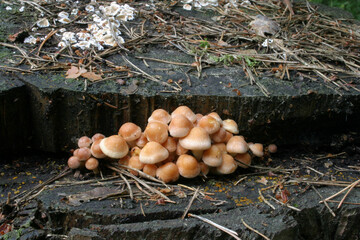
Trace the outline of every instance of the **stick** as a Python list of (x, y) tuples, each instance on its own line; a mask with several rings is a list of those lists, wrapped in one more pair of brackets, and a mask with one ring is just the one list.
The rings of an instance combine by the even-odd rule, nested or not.
[(301, 212), (301, 210), (297, 208), (290, 205), (284, 203), (269, 195), (267, 196), (269, 197), (278, 203), (284, 206), (296, 211)]
[(187, 214), (193, 202), (197, 196), (198, 195), (199, 187), (198, 187), (194, 193), (194, 194), (186, 208), (181, 218), (183, 220)]
[(189, 217), (193, 217), (198, 219), (211, 225), (221, 230), (238, 240), (241, 240), (238, 236), (237, 232), (234, 231), (218, 224), (210, 220), (200, 216), (193, 214), (189, 213), (188, 215)]
[(264, 202), (265, 203), (268, 205), (274, 210), (277, 209), (271, 204), (269, 204), (271, 203), (267, 201), (262, 194), (260, 188), (258, 191), (261, 198)]
[(120, 176), (125, 182), (129, 191), (130, 198), (133, 200), (133, 193), (130, 185), (126, 178), (123, 176), (124, 175), (120, 173)]
[(337, 208), (338, 209), (339, 209), (346, 198), (353, 188), (358, 184), (359, 184), (360, 180), (359, 178), (358, 180), (351, 184), (351, 186), (342, 199), (339, 204)]
[(251, 227), (242, 219), (241, 220), (245, 227), (246, 227), (252, 231), (263, 237), (264, 239), (269, 240), (271, 239), (269, 238), (255, 229)]
[[(329, 206), (327, 202), (325, 201), (324, 203), (325, 205), (328, 209), (334, 218), (336, 215), (333, 211)], [(322, 200), (323, 197), (322, 196), (316, 188), (312, 185), (311, 188), (312, 186), (312, 188), (318, 195)]]

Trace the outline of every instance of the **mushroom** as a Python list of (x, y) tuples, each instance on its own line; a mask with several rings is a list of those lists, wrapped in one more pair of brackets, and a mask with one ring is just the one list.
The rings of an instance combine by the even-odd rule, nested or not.
[(168, 158), (169, 154), (169, 153), (166, 148), (165, 148), (160, 144), (157, 142), (153, 142), (151, 141), (147, 143), (141, 151), (139, 157), (140, 161), (145, 164), (154, 164), (162, 161)]
[(141, 151), (141, 148), (140, 148), (136, 146), (134, 147), (132, 147), (130, 151), (130, 156), (133, 157), (131, 156), (136, 156), (137, 155), (138, 157)]
[(96, 140), (95, 140), (91, 146), (91, 152), (92, 156), (95, 156), (93, 157), (100, 159), (98, 158), (102, 159), (100, 158), (105, 158), (106, 156), (102, 151), (100, 147), (100, 143), (102, 139), (98, 139)]
[[(145, 164), (143, 163), (139, 160), (139, 156), (138, 155), (134, 155), (129, 159), (128, 166), (139, 170), (142, 170)], [(138, 172), (137, 172), (133, 170), (129, 170), (129, 172), (136, 176), (138, 176)]]
[(74, 151), (73, 155), (79, 158), (79, 161), (85, 161), (91, 157), (91, 151), (90, 149), (86, 147), (81, 147), (83, 148), (79, 148)]
[(140, 138), (142, 132), (140, 127), (133, 123), (129, 122), (125, 123), (120, 127), (118, 134), (122, 136), (125, 140), (125, 141), (130, 142)]
[(207, 115), (201, 118), (198, 123), (198, 126), (204, 129), (209, 133), (207, 134), (212, 134), (216, 132), (220, 129), (220, 124), (217, 120), (212, 117)]
[(229, 132), (233, 133), (234, 134), (238, 134), (239, 132), (237, 123), (234, 120), (230, 119), (225, 119), (227, 120), (223, 120), (223, 124), (222, 127)]
[(202, 157), (202, 161), (207, 165), (213, 167), (217, 167), (221, 165), (222, 163), (222, 153), (223, 153), (220, 148), (216, 145), (212, 145), (209, 149), (205, 150)]
[(185, 148), (180, 145), (179, 141), (178, 140), (177, 145), (176, 154), (179, 155), (179, 156), (188, 152), (188, 149)]
[(145, 164), (142, 170), (144, 173), (149, 175), (153, 177), (156, 177), (156, 171), (158, 167), (154, 164)]
[(225, 142), (227, 136), (226, 131), (225, 129), (221, 127), (218, 131), (210, 135), (212, 141), (216, 143), (220, 143)]
[(169, 125), (169, 132), (172, 137), (176, 137), (178, 138), (185, 137), (190, 131), (193, 127), (192, 121), (191, 123), (190, 120), (183, 115), (178, 115), (173, 118), (172, 119)]
[(277, 146), (274, 144), (269, 144), (268, 148), (267, 148), (269, 153), (276, 153), (277, 151)]
[(105, 138), (105, 135), (104, 135), (100, 133), (97, 133), (93, 135), (91, 139), (93, 143), (94, 142), (96, 141), (96, 140)]
[(198, 127), (194, 127), (186, 137), (179, 139), (179, 142), (182, 147), (186, 149), (193, 150), (205, 150), (210, 148), (211, 146), (211, 140), (208, 133), (202, 128)]
[(118, 159), (123, 157), (127, 155), (129, 151), (129, 148), (124, 138), (119, 135), (112, 135), (112, 136), (102, 139), (100, 143), (100, 147), (103, 153), (107, 156), (114, 159)]
[(191, 123), (194, 123), (197, 119), (196, 115), (195, 114), (189, 107), (185, 106), (180, 106), (174, 110), (171, 114), (171, 117), (172, 119), (178, 115), (182, 115), (189, 119)]
[(89, 170), (91, 170), (95, 173), (93, 174), (98, 174), (99, 172), (98, 168), (99, 164), (99, 161), (95, 158), (92, 157), (87, 160), (86, 160), (85, 164), (85, 168)]
[(137, 146), (141, 148), (143, 148), (146, 144), (148, 141), (144, 133), (142, 133), (140, 137), (140, 138), (137, 139), (135, 143), (136, 145)]
[(204, 163), (205, 162), (200, 162), (199, 165), (201, 170), (201, 174), (204, 174), (202, 175), (207, 176), (207, 174), (208, 174), (210, 170), (209, 166)]
[(249, 143), (249, 148), (254, 155), (258, 157), (263, 157), (264, 154), (263, 149), (263, 145), (260, 143)]
[(127, 155), (123, 157), (118, 160), (118, 164), (126, 166), (128, 166), (130, 158), (130, 157), (131, 156)]
[(80, 148), (85, 147), (89, 148), (92, 142), (92, 141), (89, 137), (85, 136), (83, 136), (79, 138), (78, 143), (78, 147)]
[(179, 173), (182, 176), (186, 178), (193, 178), (199, 175), (199, 174), (201, 170), (200, 166), (198, 162), (193, 156), (186, 154), (180, 156), (179, 157), (176, 162), (176, 166), (178, 167)]
[(217, 120), (220, 124), (222, 127), (223, 122), (220, 116), (215, 112), (210, 112), (212, 113), (207, 114), (207, 116), (210, 116)]
[(167, 140), (161, 145), (163, 146), (167, 149), (169, 153), (175, 152), (177, 148), (177, 139), (173, 137), (168, 137)]
[[(247, 164), (248, 165), (251, 165), (251, 161), (252, 159), (250, 154), (246, 152), (246, 153), (239, 154), (235, 155), (234, 159), (238, 161), (238, 166), (242, 168), (248, 168)], [(247, 165), (244, 165), (245, 163)], [(242, 164), (243, 162), (244, 164)]]
[(156, 174), (157, 178), (158, 178), (166, 183), (171, 182), (177, 181), (180, 175), (179, 176), (179, 172), (178, 168), (175, 163), (171, 162), (169, 162), (162, 165), (156, 170)]
[(165, 142), (167, 140), (168, 136), (168, 127), (167, 125), (160, 122), (149, 122), (147, 126), (144, 132), (144, 133), (146, 137), (149, 142), (152, 141), (157, 142), (161, 144)]
[(67, 165), (68, 163), (69, 168), (74, 169), (81, 168), (79, 167), (83, 166), (82, 162), (80, 161), (78, 157), (74, 156), (71, 156), (68, 160)]
[(234, 136), (230, 138), (226, 145), (226, 149), (228, 153), (234, 154), (241, 153), (245, 153), (247, 152), (249, 148), (248, 145), (244, 139), (244, 137), (242, 136)]
[(164, 124), (168, 124), (170, 122), (171, 118), (171, 116), (166, 110), (162, 109), (157, 109), (153, 111), (151, 115), (148, 119), (148, 122), (158, 121), (164, 123)]
[(228, 154), (224, 153), (222, 155), (222, 160), (223, 158), (222, 164), (216, 168), (215, 167), (215, 172), (221, 174), (230, 174), (234, 172), (237, 168), (237, 164), (232, 156)]

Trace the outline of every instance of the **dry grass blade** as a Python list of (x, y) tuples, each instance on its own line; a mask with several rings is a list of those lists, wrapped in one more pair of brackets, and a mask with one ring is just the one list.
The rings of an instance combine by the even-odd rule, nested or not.
[[(334, 218), (336, 215), (327, 203), (325, 200), (324, 204), (328, 209)], [(317, 189), (313, 186), (311, 186), (312, 188), (322, 200), (323, 197), (322, 196)]]
[(238, 240), (241, 240), (238, 236), (237, 232), (234, 231), (218, 224), (206, 218), (193, 214), (189, 213), (188, 215), (189, 217), (193, 217), (205, 222), (221, 230)]
[(189, 203), (185, 209), (185, 210), (181, 218), (183, 220), (187, 214), (193, 202), (197, 196), (199, 191), (199, 186), (194, 193), (192, 198), (191, 199)]
[(270, 240), (270, 238), (269, 238), (255, 229), (251, 227), (242, 219), (241, 220), (245, 227), (247, 227), (249, 229), (262, 237), (267, 240)]
[(350, 188), (349, 189), (341, 200), (337, 208), (339, 209), (344, 201), (345, 201), (346, 198), (353, 188), (360, 183), (360, 179), (358, 179), (358, 180), (351, 184)]

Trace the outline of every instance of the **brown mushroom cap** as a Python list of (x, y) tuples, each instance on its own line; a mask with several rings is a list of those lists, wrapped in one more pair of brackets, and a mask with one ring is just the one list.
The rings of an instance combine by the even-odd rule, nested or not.
[(89, 148), (92, 142), (92, 141), (89, 137), (85, 136), (83, 136), (79, 138), (78, 143), (78, 147), (81, 148), (85, 147)]
[(263, 145), (260, 143), (251, 143), (253, 144), (249, 144), (249, 148), (254, 155), (258, 157), (263, 157), (264, 154), (263, 149)]
[(169, 132), (172, 137), (176, 137), (178, 138), (185, 137), (190, 131), (193, 127), (192, 121), (191, 123), (190, 120), (183, 115), (175, 115), (177, 116), (173, 117), (169, 125)]
[(236, 154), (239, 153), (245, 153), (247, 152), (249, 148), (248, 145), (245, 140), (244, 137), (240, 136), (234, 136), (230, 138), (226, 145), (227, 152), (230, 153)]
[(208, 114), (207, 115), (212, 117), (217, 120), (220, 124), (220, 125), (224, 124), (221, 122), (223, 122), (221, 118), (218, 114), (219, 113), (213, 112), (212, 112)]
[(174, 110), (171, 114), (171, 117), (172, 119), (178, 115), (183, 115), (189, 119), (191, 123), (193, 123), (195, 122), (197, 118), (195, 114), (189, 107), (185, 106), (180, 106)]
[(193, 150), (205, 150), (210, 148), (211, 146), (211, 140), (208, 133), (202, 128), (198, 127), (194, 127), (186, 137), (179, 139), (179, 141), (180, 145), (186, 149)]
[(156, 171), (156, 175), (158, 178), (166, 183), (171, 182), (177, 181), (179, 178), (179, 172), (178, 168), (175, 163), (171, 162), (169, 162), (160, 166)]
[(209, 133), (207, 134), (212, 134), (216, 132), (220, 129), (220, 124), (217, 120), (212, 117), (207, 115), (201, 118), (198, 123), (198, 126), (204, 129)]
[(269, 144), (268, 148), (268, 152), (271, 153), (276, 153), (277, 151), (277, 146), (274, 144)]
[(102, 139), (98, 139), (96, 140), (95, 140), (91, 146), (91, 153), (93, 157), (94, 155), (94, 157), (99, 159), (104, 158), (107, 156), (102, 152), (100, 147), (100, 143)]
[(149, 142), (152, 141), (157, 142), (161, 144), (165, 142), (167, 140), (168, 136), (168, 126), (160, 122), (149, 122), (147, 126), (144, 132), (144, 133), (146, 137)]
[(215, 169), (217, 173), (222, 174), (230, 174), (234, 172), (237, 168), (238, 165), (237, 164), (232, 156), (228, 154), (224, 153), (222, 155), (222, 160), (223, 158), (222, 164)]
[(203, 162), (200, 162), (199, 165), (200, 165), (201, 173), (205, 176), (209, 173), (210, 169), (210, 167)]
[(105, 135), (104, 135), (100, 133), (97, 133), (93, 135), (91, 139), (93, 143), (94, 142), (96, 141), (96, 140), (105, 138)]
[(171, 118), (170, 114), (165, 110), (163, 109), (157, 109), (153, 111), (151, 115), (148, 119), (148, 122), (158, 121), (164, 123), (164, 124), (168, 124), (170, 122)]
[(79, 161), (85, 161), (91, 157), (91, 150), (87, 147), (84, 147), (76, 149), (73, 153), (73, 155), (79, 158)]
[(122, 136), (127, 142), (133, 141), (139, 138), (140, 138), (142, 132), (140, 127), (135, 124), (131, 122), (126, 122), (128, 123), (124, 123), (120, 128), (118, 134)]
[(213, 167), (217, 167), (221, 165), (222, 163), (222, 153), (223, 153), (220, 148), (216, 145), (212, 145), (209, 149), (205, 150), (202, 157), (203, 162), (207, 165)]
[(118, 159), (123, 157), (127, 155), (129, 151), (129, 148), (124, 138), (119, 135), (112, 135), (112, 136), (102, 139), (100, 143), (100, 147), (103, 153), (107, 156), (111, 158)]
[(145, 164), (142, 171), (146, 174), (147, 174), (153, 177), (156, 177), (156, 171), (158, 167), (154, 164)]
[[(145, 164), (141, 162), (138, 155), (135, 155), (133, 156), (129, 159), (128, 166), (139, 170), (142, 170)], [(133, 175), (138, 176), (138, 172), (131, 170), (129, 170)]]
[(140, 138), (137, 139), (135, 143), (136, 145), (137, 146), (141, 148), (143, 148), (146, 144), (148, 141), (144, 133), (142, 133), (140, 137)]
[(225, 129), (221, 127), (218, 131), (210, 135), (211, 139), (214, 143), (220, 143), (225, 142), (227, 135), (226, 131)]
[(79, 160), (79, 158), (75, 156), (71, 156), (68, 160), (68, 163), (67, 161), (69, 168), (74, 169), (76, 169), (82, 166), (82, 164)]
[(178, 140), (177, 145), (176, 154), (180, 156), (180, 155), (185, 154), (186, 154), (189, 150), (181, 146), (181, 145)]
[(98, 160), (95, 158), (89, 158), (85, 163), (85, 165), (86, 169), (91, 170), (93, 171), (97, 169), (99, 164)]
[(179, 157), (176, 162), (176, 164), (179, 170), (179, 174), (184, 177), (187, 178), (193, 178), (199, 175), (200, 171), (201, 171), (200, 166), (198, 162), (194, 157), (190, 155), (185, 154), (180, 156)]
[(168, 137), (167, 140), (161, 145), (163, 146), (167, 149), (169, 153), (175, 152), (177, 148), (177, 139), (173, 137)]
[(157, 142), (148, 142), (141, 151), (139, 156), (140, 161), (145, 164), (154, 164), (163, 161), (168, 158), (169, 154), (169, 153), (166, 148), (165, 148), (160, 144)]
[[(238, 166), (242, 168), (248, 168), (248, 166), (245, 166), (248, 165), (251, 165), (251, 161), (252, 159), (250, 154), (246, 152), (246, 153), (234, 155), (236, 156), (234, 157), (238, 162)], [(244, 165), (245, 164), (240, 164), (243, 163), (247, 164), (246, 165)]]
[(225, 119), (227, 120), (223, 120), (223, 124), (222, 126), (225, 130), (234, 134), (238, 134), (239, 132), (238, 126), (237, 124), (234, 120), (230, 119)]

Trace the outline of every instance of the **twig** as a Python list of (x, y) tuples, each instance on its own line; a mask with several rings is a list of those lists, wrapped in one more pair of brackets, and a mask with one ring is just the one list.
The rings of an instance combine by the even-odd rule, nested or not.
[[(328, 209), (334, 218), (336, 215), (333, 211), (329, 206), (326, 200), (324, 203), (324, 204)], [(312, 185), (311, 184), (312, 189), (316, 192), (321, 199), (323, 199), (322, 195), (321, 195), (317, 189)]]
[(349, 189), (344, 196), (340, 202), (337, 208), (338, 209), (340, 208), (342, 204), (345, 200), (348, 195), (355, 186), (360, 183), (360, 179), (358, 179), (358, 180), (351, 184), (350, 188)]
[(247, 178), (246, 176), (241, 178), (233, 184), (235, 185), (235, 186), (239, 184), (241, 182)]
[(255, 229), (251, 227), (242, 219), (241, 220), (245, 227), (247, 227), (249, 229), (262, 237), (267, 240), (270, 240), (270, 238), (269, 238)]
[[(347, 186), (343, 189), (327, 198), (319, 202), (320, 203), (325, 202), (323, 201), (327, 201), (339, 195), (347, 190), (347, 189), (355, 187), (360, 181), (360, 179), (356, 181)], [(354, 184), (355, 183), (357, 184)]]
[(267, 201), (262, 194), (260, 188), (258, 191), (261, 198), (264, 202), (265, 203), (269, 206), (274, 210), (277, 209), (271, 204), (269, 204), (271, 203)]
[[(344, 200), (343, 204), (356, 205), (360, 205), (360, 203), (346, 202)], [(341, 201), (335, 200), (327, 200), (327, 202), (331, 202), (338, 203)]]
[(296, 211), (301, 212), (301, 210), (288, 204), (284, 203), (269, 195), (266, 195), (278, 203), (284, 206)]
[(194, 194), (189, 203), (185, 209), (185, 210), (181, 218), (183, 220), (187, 214), (193, 202), (197, 196), (199, 191), (199, 186), (194, 193)]
[(36, 55), (39, 56), (41, 50), (47, 40), (49, 39), (60, 30), (58, 29), (54, 30), (53, 30), (48, 34), (47, 35), (40, 45), (39, 47)]
[(175, 65), (186, 66), (191, 66), (191, 64), (178, 62), (169, 61), (161, 59), (152, 58), (148, 57), (144, 57), (140, 56), (141, 57), (137, 57), (135, 58), (146, 60), (154, 61), (164, 63)]
[(28, 70), (26, 70), (19, 68), (4, 66), (0, 65), (0, 68), (6, 69), (8, 71), (17, 71), (29, 73), (34, 73)]
[(133, 199), (133, 193), (130, 185), (126, 178), (123, 176), (124, 175), (120, 173), (120, 176), (125, 182), (129, 191), (130, 198)]
[(193, 217), (198, 219), (211, 225), (221, 230), (238, 240), (241, 240), (238, 236), (237, 232), (234, 231), (218, 224), (208, 219), (194, 214), (188, 213), (189, 218), (190, 217)]

